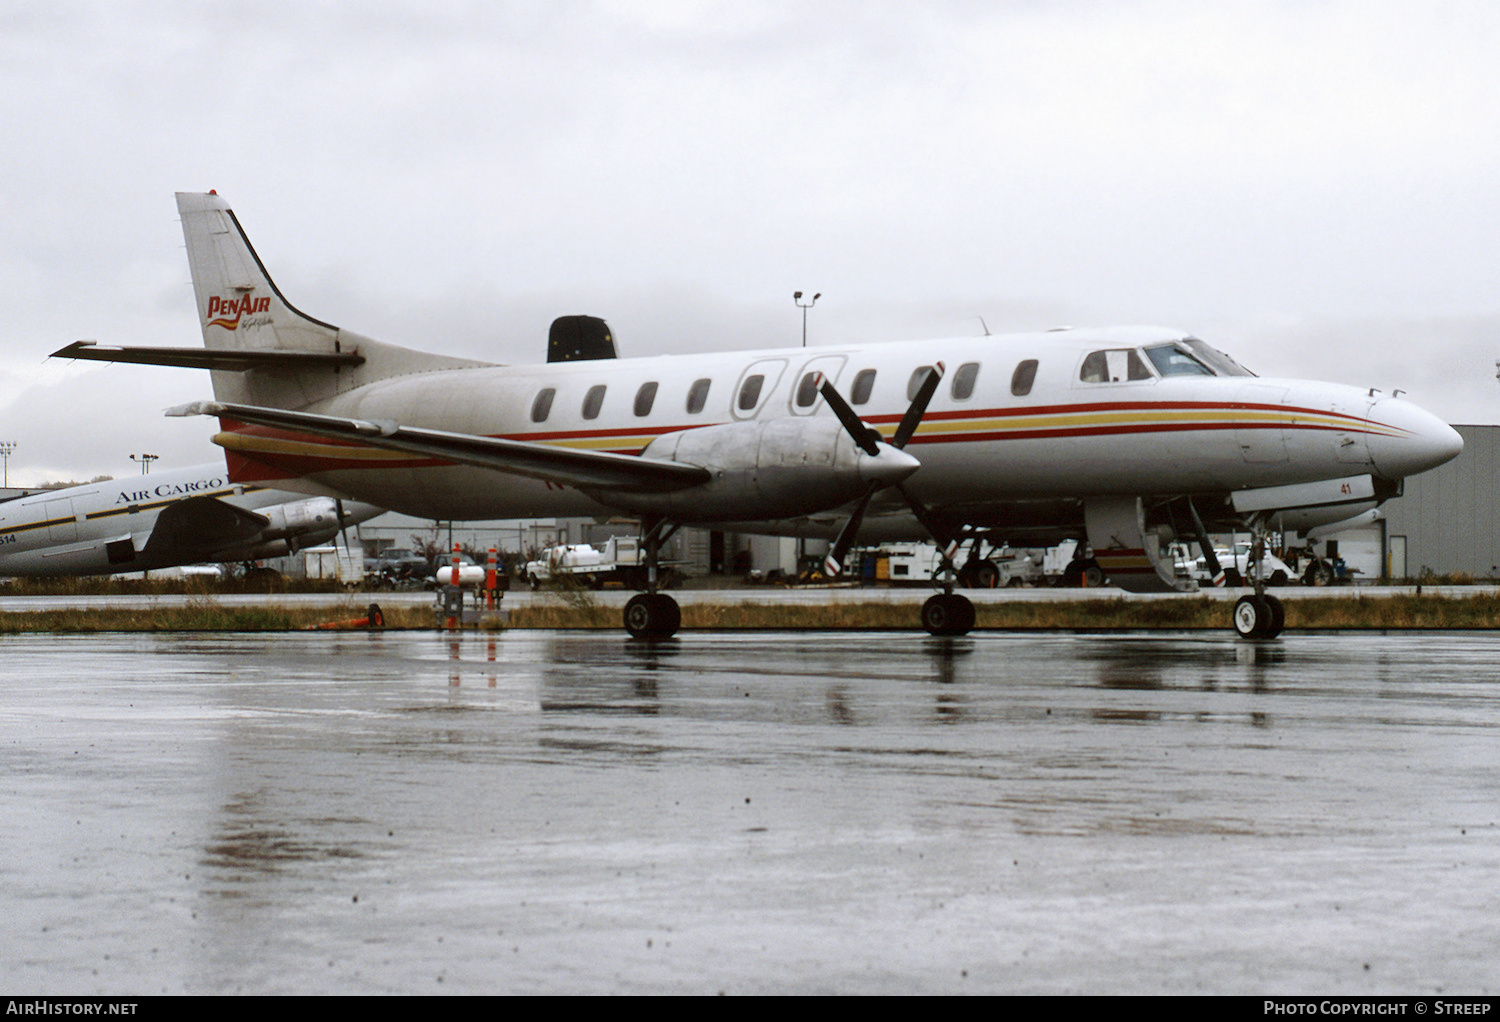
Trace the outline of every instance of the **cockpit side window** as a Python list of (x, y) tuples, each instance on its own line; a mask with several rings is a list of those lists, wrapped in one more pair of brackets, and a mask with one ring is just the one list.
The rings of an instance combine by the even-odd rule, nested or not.
[(1151, 380), (1154, 376), (1135, 349), (1111, 349), (1093, 352), (1085, 358), (1080, 370), (1080, 381), (1087, 383), (1115, 383), (1125, 381)]
[(863, 369), (855, 377), (851, 388), (850, 403), (854, 405), (862, 405), (868, 402), (871, 396), (876, 377), (876, 369)]

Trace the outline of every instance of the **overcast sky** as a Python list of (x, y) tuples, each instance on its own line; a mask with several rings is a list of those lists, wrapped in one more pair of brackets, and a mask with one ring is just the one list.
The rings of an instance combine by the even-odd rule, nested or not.
[(579, 311), (607, 317), (626, 355), (797, 344), (802, 324), (792, 291), (823, 292), (808, 321), (811, 344), (953, 336), (1071, 325), (1154, 323), (1192, 330), (1258, 372), (1398, 389), (1453, 423), (1500, 423), (1500, 258), (1500, 3), (922, 1), (769, 3), (740, 0), (494, 3), (394, 2), (82, 3), (11, 0), (0, 6), (0, 309), (0, 438), (19, 445), (8, 466), (11, 485), (136, 471), (129, 454), (158, 453), (163, 467), (218, 460), (210, 420), (163, 419), (161, 408), (210, 396), (206, 372), (48, 361), (45, 354), (77, 338), (117, 344), (201, 345), (173, 192), (217, 190), (229, 200), (285, 296), (308, 314), (386, 341), (498, 362), (541, 361), (551, 318)]

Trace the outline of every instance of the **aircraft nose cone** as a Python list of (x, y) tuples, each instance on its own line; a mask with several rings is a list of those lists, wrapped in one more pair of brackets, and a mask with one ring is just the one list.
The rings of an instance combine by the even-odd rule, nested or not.
[(1422, 409), (1401, 399), (1387, 398), (1377, 401), (1371, 409), (1369, 417), (1378, 427), (1369, 437), (1370, 458), (1374, 468), (1381, 476), (1396, 479), (1430, 470), (1450, 461), (1460, 454), (1464, 445), (1462, 436), (1448, 424)]
[(878, 453), (874, 456), (862, 456), (858, 462), (860, 477), (870, 483), (878, 482), (887, 485), (893, 485), (902, 481), (914, 473), (920, 466), (920, 462), (909, 454), (886, 443), (878, 443)]

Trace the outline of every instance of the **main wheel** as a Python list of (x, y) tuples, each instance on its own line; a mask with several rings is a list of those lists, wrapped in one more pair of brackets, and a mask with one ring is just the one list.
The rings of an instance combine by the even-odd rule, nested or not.
[(1238, 599), (1233, 610), (1233, 624), (1236, 632), (1241, 638), (1254, 639), (1265, 638), (1273, 623), (1273, 611), (1269, 602), (1264, 598), (1246, 594)]
[(1333, 580), (1333, 571), (1327, 562), (1321, 559), (1317, 559), (1310, 562), (1303, 575), (1303, 585), (1322, 587), (1330, 585)]
[(1269, 625), (1262, 638), (1273, 639), (1279, 636), (1285, 627), (1285, 608), (1283, 603), (1277, 596), (1267, 594), (1264, 598), (1271, 611), (1271, 617)]
[(925, 630), (936, 636), (954, 636), (966, 634), (973, 628), (975, 621), (975, 611), (972, 603), (965, 597), (955, 594), (936, 594), (925, 602), (922, 609), (922, 623)]
[(672, 636), (680, 628), (681, 618), (680, 606), (671, 597), (660, 593), (639, 593), (628, 601), (624, 613), (624, 626), (631, 636), (638, 639), (660, 639)]

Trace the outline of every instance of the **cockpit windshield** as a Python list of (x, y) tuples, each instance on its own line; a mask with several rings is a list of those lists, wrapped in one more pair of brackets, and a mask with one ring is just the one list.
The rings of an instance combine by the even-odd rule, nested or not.
[(1230, 376), (1249, 376), (1253, 375), (1228, 356), (1212, 348), (1197, 338), (1186, 338), (1181, 341), (1147, 347), (1145, 353), (1162, 377), (1189, 375)]
[(1201, 340), (1193, 337), (1183, 338), (1181, 343), (1189, 347), (1198, 358), (1214, 369), (1215, 375), (1226, 376), (1254, 376), (1257, 375), (1242, 366), (1227, 354), (1212, 347)]

